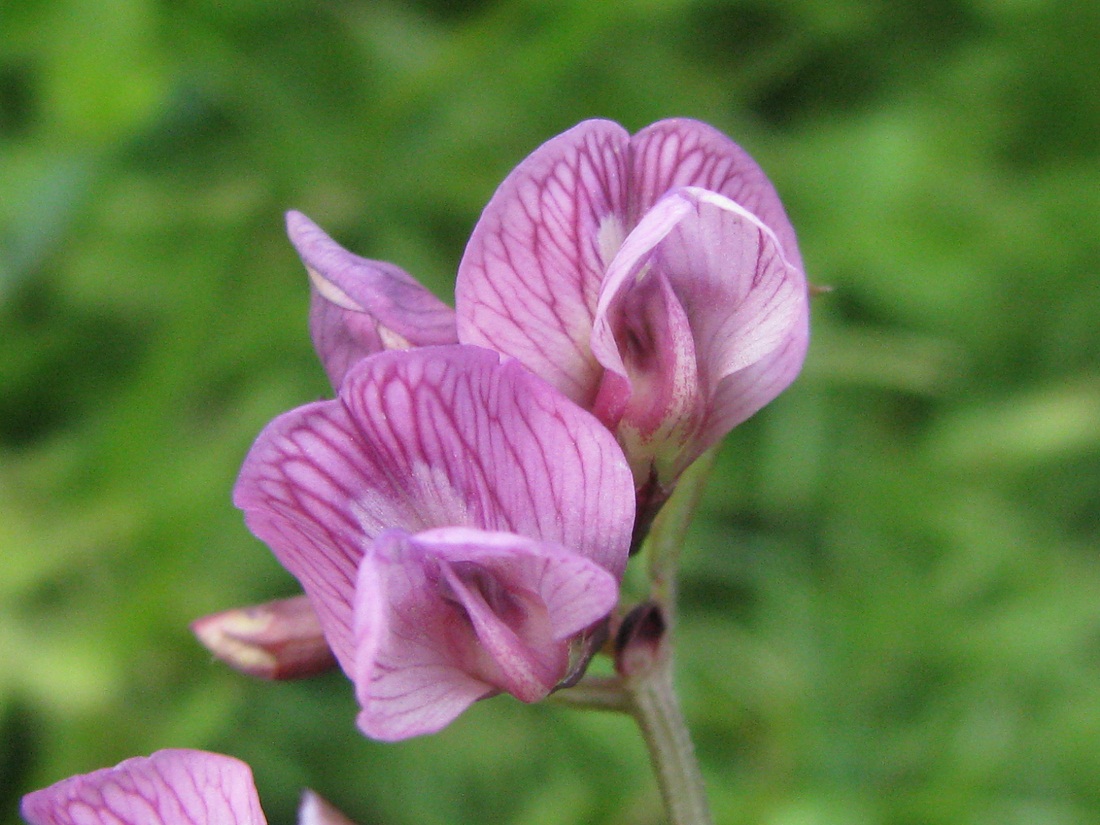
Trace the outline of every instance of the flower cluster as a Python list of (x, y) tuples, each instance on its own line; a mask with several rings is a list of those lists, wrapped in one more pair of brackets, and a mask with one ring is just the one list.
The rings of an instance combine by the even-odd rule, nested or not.
[[(800, 369), (808, 340), (808, 294), (793, 231), (770, 181), (741, 149), (713, 128), (692, 120), (663, 120), (631, 136), (615, 123), (587, 121), (541, 146), (507, 177), (480, 216), (458, 270), (454, 310), (399, 268), (348, 253), (299, 212), (288, 214), (288, 232), (308, 271), (312, 290), (310, 334), (337, 396), (284, 413), (263, 430), (245, 460), (234, 494), (249, 527), (300, 582), (307, 597), (201, 619), (194, 630), (215, 652), (248, 671), (273, 676), (312, 672), (335, 660), (355, 685), (361, 731), (377, 739), (394, 740), (438, 731), (478, 699), (504, 692), (530, 703), (579, 678), (605, 630), (629, 555), (683, 472), (700, 454), (786, 388)], [(109, 805), (117, 821), (132, 822), (140, 805), (164, 822), (263, 822), (245, 767), (225, 757), (172, 751), (71, 780), (27, 797), (23, 814), (36, 825), (77, 821), (79, 806)], [(214, 811), (171, 790), (181, 770), (193, 788), (210, 788), (225, 810)]]

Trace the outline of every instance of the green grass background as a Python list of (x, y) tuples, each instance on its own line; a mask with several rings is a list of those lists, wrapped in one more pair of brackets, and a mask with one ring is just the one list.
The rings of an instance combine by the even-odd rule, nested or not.
[(261, 2), (257, 0), (13, 0), (0, 5), (0, 822), (15, 823), (19, 795), (63, 777), (168, 746), (223, 750), (251, 762), (271, 823), (290, 823), (301, 786), (315, 787), (363, 825), (654, 823), (662, 820), (644, 751), (629, 721), (499, 698), (479, 704), (443, 734), (392, 746), (357, 735), (349, 686), (340, 676), (278, 686), (252, 682), (212, 663), (185, 629), (200, 614), (294, 592), (294, 583), (245, 529), (228, 496), (243, 453), (267, 419), (329, 392), (306, 336), (307, 280), (281, 228), (284, 209), (301, 208), (359, 254), (398, 262), (446, 297), (467, 235), (497, 182), (537, 144), (588, 116), (612, 117), (632, 130), (672, 114), (704, 118), (740, 141), (772, 175), (798, 230), (811, 281), (837, 288), (814, 304), (814, 338), (804, 374), (787, 394), (728, 438), (686, 551), (678, 677), (718, 820), (731, 825), (1068, 825), (1100, 822), (1100, 5), (1089, 0), (758, 0)]

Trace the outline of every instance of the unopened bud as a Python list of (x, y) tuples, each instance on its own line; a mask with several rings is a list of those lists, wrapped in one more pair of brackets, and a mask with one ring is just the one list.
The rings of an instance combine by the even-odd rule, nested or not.
[(198, 619), (191, 624), (191, 629), (198, 639), (218, 659), (239, 671), (262, 679), (281, 680), (305, 678), (323, 673), (335, 667), (336, 661), (322, 633), (320, 622), (307, 597), (303, 595), (249, 607), (232, 609)]
[(627, 679), (647, 673), (666, 653), (664, 640), (667, 627), (662, 608), (656, 602), (648, 601), (634, 607), (623, 620), (616, 635), (614, 647), (615, 653), (615, 668), (619, 675)]
[(356, 825), (332, 805), (312, 790), (306, 789), (303, 794), (298, 812), (298, 825)]

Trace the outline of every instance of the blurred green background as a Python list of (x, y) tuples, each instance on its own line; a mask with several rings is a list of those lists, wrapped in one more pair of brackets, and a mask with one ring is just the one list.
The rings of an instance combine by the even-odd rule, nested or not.
[(719, 822), (732, 824), (1053, 825), (1100, 822), (1100, 3), (1089, 0), (928, 0), (896, 3), (829, 0), (274, 2), (255, 0), (9, 0), (0, 10), (0, 822), (15, 823), (19, 795), (63, 777), (168, 746), (223, 750), (251, 762), (270, 821), (291, 824), (300, 787), (311, 785), (363, 825), (653, 823), (662, 820), (641, 741), (627, 720), (498, 698), (478, 705), (442, 735), (389, 746), (356, 735), (350, 689), (340, 676), (278, 686), (252, 682), (212, 662), (186, 629), (197, 615), (294, 592), (295, 585), (244, 527), (228, 495), (249, 442), (274, 414), (330, 392), (306, 336), (307, 279), (282, 231), (283, 210), (301, 208), (357, 253), (399, 263), (446, 297), (467, 235), (497, 182), (537, 144), (588, 116), (612, 117), (632, 130), (671, 114), (706, 119), (742, 143), (773, 177), (797, 226), (811, 280), (837, 288), (815, 302), (813, 348), (803, 376), (785, 396), (728, 438), (687, 550), (678, 676)]

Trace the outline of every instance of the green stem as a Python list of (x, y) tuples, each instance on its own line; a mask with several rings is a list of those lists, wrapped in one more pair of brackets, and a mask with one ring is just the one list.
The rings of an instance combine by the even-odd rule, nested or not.
[(638, 723), (648, 747), (668, 816), (670, 825), (711, 825), (712, 819), (701, 774), (692, 743), (672, 682), (670, 658), (665, 656), (649, 672), (630, 681), (627, 686), (632, 714)]
[(650, 667), (627, 678), (624, 683), (631, 700), (631, 710), (645, 738), (671, 825), (711, 825), (712, 819), (701, 774), (687, 726), (673, 685), (672, 670), (673, 631), (675, 626), (678, 576), (680, 556), (691, 520), (697, 509), (716, 454), (716, 447), (702, 454), (679, 479), (675, 492), (657, 516), (646, 545), (651, 600), (659, 607), (666, 628)]
[(551, 694), (548, 700), (560, 705), (583, 709), (613, 711), (625, 713), (632, 712), (631, 701), (619, 677), (592, 677), (586, 676), (574, 686)]
[(712, 825), (713, 821), (690, 735), (672, 683), (672, 631), (674, 627), (679, 559), (691, 519), (696, 510), (714, 459), (715, 450), (706, 451), (681, 477), (674, 494), (658, 514), (645, 544), (651, 598), (639, 605), (625, 618), (616, 640), (616, 678), (585, 677), (576, 685), (553, 695), (555, 701), (575, 707), (629, 712), (638, 723), (648, 748), (671, 825)]
[(648, 575), (651, 586), (651, 598), (661, 606), (670, 627), (675, 624), (675, 615), (677, 588), (677, 577), (680, 555), (691, 520), (695, 513), (715, 459), (716, 448), (712, 448), (701, 455), (681, 476), (673, 495), (658, 514), (645, 546), (648, 563)]
[(649, 751), (668, 816), (670, 825), (711, 825), (712, 821), (701, 776), (688, 730), (673, 687), (669, 657), (663, 655), (647, 672), (625, 680), (618, 677), (585, 677), (575, 686), (550, 695), (549, 699), (558, 704), (576, 708), (629, 713), (638, 723)]

